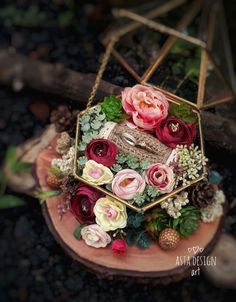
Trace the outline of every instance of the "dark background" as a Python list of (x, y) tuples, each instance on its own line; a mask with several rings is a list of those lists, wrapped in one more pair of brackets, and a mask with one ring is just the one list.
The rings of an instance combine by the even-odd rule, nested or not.
[[(133, 281), (110, 281), (103, 279), (99, 279), (68, 257), (50, 234), (41, 213), (41, 209), (37, 200), (26, 197), (27, 205), (23, 207), (0, 212), (0, 302), (11, 301), (96, 301), (174, 301), (178, 299), (185, 301), (234, 301), (236, 296), (234, 291), (216, 287), (209, 283), (202, 273), (200, 277), (195, 277), (171, 285), (138, 285)], [(19, 26), (18, 21), (12, 17), (17, 15), (18, 11), (13, 11), (12, 15), (1, 14), (10, 4), (14, 9), (19, 8), (27, 11), (32, 4), (38, 6), (42, 10), (55, 16), (64, 13), (70, 4), (65, 5), (63, 0), (48, 1), (44, 0), (1, 1), (0, 12), (0, 47), (5, 48), (10, 46), (32, 58), (50, 62), (60, 62), (69, 68), (80, 71), (96, 73), (98, 66), (99, 57), (104, 49), (99, 42), (99, 36), (111, 21), (110, 12), (111, 7), (118, 4), (122, 1), (74, 1), (75, 6), (72, 10), (75, 14), (72, 24), (64, 26), (68, 20), (61, 21), (60, 26), (50, 26), (44, 23), (34, 26)], [(0, 155), (2, 159), (8, 145), (16, 145), (40, 132), (48, 122), (48, 113), (41, 117), (36, 113), (38, 108), (45, 108), (49, 111), (60, 103), (73, 104), (67, 100), (30, 91), (24, 91), (17, 94), (6, 88), (0, 86)], [(236, 177), (233, 167), (235, 163), (233, 156), (211, 148), (207, 145), (207, 153), (214, 165), (224, 177), (224, 186), (229, 202), (235, 197), (236, 187)], [(236, 1), (225, 1), (225, 7), (233, 55), (236, 64), (236, 24), (235, 20), (236, 12)], [(111, 64), (105, 79), (111, 80), (115, 83), (124, 86), (129, 84), (129, 78), (121, 68)], [(226, 220), (224, 230), (235, 236), (236, 230), (235, 210), (231, 210)], [(142, 1), (123, 1), (127, 5), (136, 4)]]

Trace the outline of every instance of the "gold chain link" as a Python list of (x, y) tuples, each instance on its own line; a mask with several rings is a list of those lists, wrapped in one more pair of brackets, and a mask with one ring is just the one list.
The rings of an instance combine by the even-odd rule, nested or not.
[(112, 37), (107, 45), (100, 67), (96, 77), (95, 82), (93, 87), (89, 98), (87, 104), (85, 112), (82, 113), (88, 112), (86, 111), (91, 107), (99, 85), (101, 81), (102, 77), (107, 65), (111, 54), (115, 43), (116, 43), (117, 39), (117, 37), (115, 36), (113, 37)]

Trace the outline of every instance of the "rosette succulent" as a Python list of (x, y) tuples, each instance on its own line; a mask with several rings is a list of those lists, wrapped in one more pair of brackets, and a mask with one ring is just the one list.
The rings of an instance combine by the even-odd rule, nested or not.
[(106, 118), (108, 121), (119, 122), (127, 118), (128, 116), (124, 113), (121, 101), (116, 97), (114, 96), (108, 96), (110, 97), (105, 97), (103, 102), (101, 104), (101, 109), (104, 114), (105, 114)]

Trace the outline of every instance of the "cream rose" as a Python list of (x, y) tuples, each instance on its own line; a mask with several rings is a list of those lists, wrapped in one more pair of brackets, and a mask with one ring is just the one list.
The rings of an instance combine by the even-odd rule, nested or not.
[(81, 231), (81, 235), (86, 244), (93, 247), (98, 248), (105, 247), (111, 242), (111, 238), (101, 227), (96, 224), (91, 224), (93, 225), (90, 225), (83, 227)]
[(96, 223), (105, 231), (110, 231), (126, 227), (127, 223), (127, 217), (126, 206), (121, 203), (111, 199), (107, 197), (103, 198), (100, 198), (96, 203), (94, 207), (94, 212), (96, 219)]
[(90, 161), (87, 161), (83, 170), (82, 177), (88, 181), (96, 185), (101, 185), (111, 183), (113, 179), (113, 174), (110, 170), (110, 169), (106, 167), (101, 164), (99, 164), (93, 160), (88, 160)]

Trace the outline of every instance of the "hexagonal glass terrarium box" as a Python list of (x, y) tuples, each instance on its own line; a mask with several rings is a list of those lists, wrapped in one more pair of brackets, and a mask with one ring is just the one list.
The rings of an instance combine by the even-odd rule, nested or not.
[[(199, 149), (199, 163), (201, 167), (195, 175), (186, 182), (180, 181), (170, 193), (163, 193), (139, 204), (132, 199), (128, 200), (115, 195), (109, 185), (97, 185), (82, 177), (82, 170), (78, 163), (85, 146), (80, 147), (87, 128), (91, 127), (96, 131), (96, 125), (88, 124), (92, 122), (87, 120), (87, 126), (80, 123), (91, 109), (96, 111), (99, 116), (97, 109), (100, 105), (89, 108), (79, 115), (77, 124), (76, 145), (76, 150), (81, 149), (76, 154), (74, 164), (74, 174), (75, 178), (93, 187), (137, 212), (143, 212), (157, 205), (206, 177), (207, 173), (205, 166), (203, 139), (200, 110), (224, 103), (234, 98), (234, 81), (231, 58), (224, 22), (222, 6), (219, 1), (204, 4), (204, 1), (194, 1), (190, 2), (174, 0), (166, 2), (161, 1), (160, 6), (156, 9), (149, 12), (145, 12), (144, 16), (132, 11), (120, 10), (114, 12), (115, 16), (122, 18), (122, 24), (126, 26), (115, 27), (103, 37), (103, 42), (107, 47), (107, 54), (113, 54), (119, 62), (135, 79), (139, 83), (147, 87), (153, 87), (159, 93), (163, 94), (171, 107), (188, 109), (194, 118), (197, 131), (197, 138), (195, 142)], [(138, 145), (146, 154), (155, 153), (156, 159), (160, 149), (162, 156), (158, 161), (163, 164), (173, 165), (179, 155), (176, 149), (170, 150), (165, 146), (152, 134), (148, 134), (144, 131), (137, 129), (132, 131), (141, 131), (133, 135), (128, 125), (124, 128), (124, 121), (113, 125), (113, 129), (120, 128), (120, 141), (115, 140), (118, 145), (119, 152), (137, 155), (134, 151)], [(131, 41), (137, 41), (138, 36), (142, 46), (142, 39), (149, 42), (149, 46), (153, 48), (153, 52), (148, 54), (149, 58), (143, 64), (138, 56), (143, 54), (144, 49), (137, 49), (137, 45)], [(169, 20), (170, 12), (175, 9), (180, 10), (181, 20)], [(220, 40), (222, 44), (221, 51), (216, 45)], [(141, 143), (134, 140), (137, 136), (141, 136)], [(145, 169), (139, 173), (145, 178)], [(138, 163), (142, 163), (142, 157), (138, 157)], [(115, 98), (121, 102), (121, 95)], [(114, 176), (119, 172), (113, 169)], [(200, 30), (196, 28), (196, 24), (200, 25)], [(186, 6), (180, 9), (182, 5)]]

